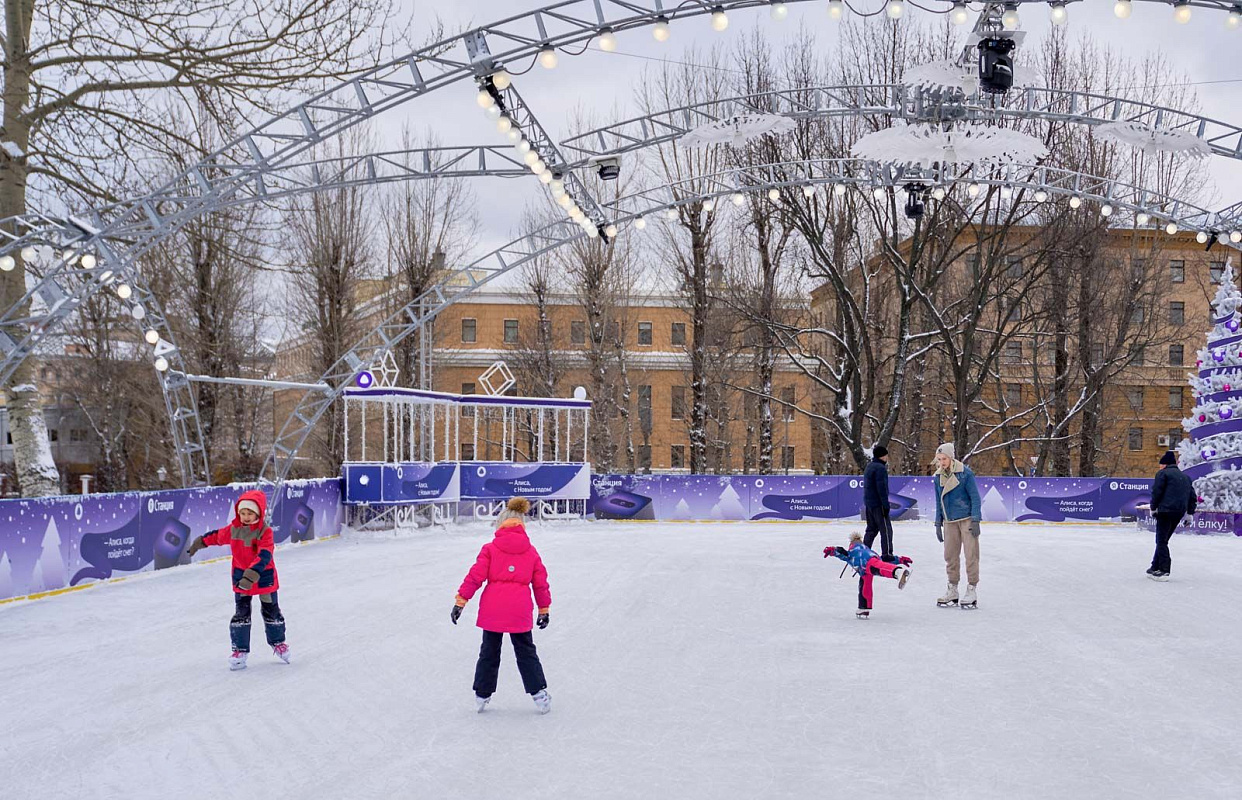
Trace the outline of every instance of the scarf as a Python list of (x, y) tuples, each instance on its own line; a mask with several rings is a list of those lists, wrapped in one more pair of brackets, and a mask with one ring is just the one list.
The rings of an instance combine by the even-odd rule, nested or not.
[(965, 468), (964, 464), (959, 460), (955, 459), (948, 470), (938, 468), (936, 474), (940, 479), (942, 500), (951, 491), (958, 486), (960, 482), (957, 477)]

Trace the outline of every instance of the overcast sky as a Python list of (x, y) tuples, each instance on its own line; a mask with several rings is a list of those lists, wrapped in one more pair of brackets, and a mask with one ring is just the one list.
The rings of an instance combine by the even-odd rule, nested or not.
[[(638, 115), (633, 93), (645, 70), (658, 66), (660, 59), (683, 60), (687, 46), (731, 45), (756, 26), (763, 30), (777, 46), (800, 29), (814, 33), (818, 47), (835, 48), (838, 24), (828, 17), (826, 0), (791, 4), (786, 21), (773, 22), (764, 8), (732, 13), (727, 32), (714, 33), (705, 16), (674, 23), (670, 41), (660, 45), (646, 28), (620, 35), (617, 54), (593, 49), (578, 57), (563, 55), (556, 70), (535, 69), (515, 82), (553, 136), (559, 139), (570, 133), (570, 121), (578, 112), (602, 123)], [(1206, 116), (1235, 122), (1242, 119), (1242, 31), (1225, 29), (1225, 13), (1196, 8), (1188, 25), (1175, 25), (1169, 5), (1135, 1), (1132, 18), (1122, 21), (1112, 15), (1113, 0), (1087, 0), (1069, 4), (1069, 31), (1073, 36), (1087, 35), (1134, 58), (1162, 49), (1189, 76)], [(420, 98), (378, 123), (377, 135), (389, 146), (403, 123), (435, 134), (443, 144), (500, 144), (503, 139), (475, 105), (473, 84), (461, 83)], [(510, 239), (524, 206), (538, 199), (541, 188), (533, 177), (515, 181), (478, 181), (481, 245), (496, 246)], [(440, 0), (411, 4), (416, 36), (424, 31), (437, 14), (450, 29), (461, 30), (548, 5), (540, 0)], [(1197, 200), (1216, 208), (1242, 199), (1242, 163), (1214, 155), (1211, 170), (1215, 183)], [(1028, 31), (1028, 43), (1040, 39), (1050, 27), (1047, 5), (1022, 5), (1022, 29)], [(933, 15), (910, 7), (906, 12), (912, 20), (930, 21)], [(878, 9), (882, 0), (854, 0), (857, 8)], [(949, 5), (929, 0), (929, 5)]]

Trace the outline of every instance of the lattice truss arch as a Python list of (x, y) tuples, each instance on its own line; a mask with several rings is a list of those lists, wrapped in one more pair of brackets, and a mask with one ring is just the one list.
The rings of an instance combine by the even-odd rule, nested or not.
[[(157, 331), (165, 343), (173, 340), (158, 305), (138, 280), (131, 265), (189, 221), (228, 205), (344, 183), (347, 170), (364, 170), (367, 183), (451, 174), (520, 175), (520, 164), (502, 147), (472, 147), (365, 156), (350, 165), (321, 163), (300, 164), (295, 160), (315, 145), (428, 92), (470, 79), (480, 80), (501, 65), (520, 67), (543, 49), (582, 46), (605, 31), (619, 32), (711, 13), (765, 7), (770, 0), (690, 0), (679, 5), (655, 0), (567, 0), (475, 29), (374, 68), (308, 99), (244, 134), (147, 196), (63, 220), (35, 215), (0, 222), (0, 254), (14, 254), (35, 243), (99, 255), (92, 269), (69, 259), (58, 260), (34, 275), (25, 298), (0, 316), (0, 378), (5, 378), (84, 301), (110, 282), (126, 281), (148, 313), (144, 328)], [(1184, 128), (1191, 126), (1217, 153), (1239, 157), (1242, 139), (1236, 127), (1117, 99), (1075, 95), (1056, 97), (1047, 90), (1028, 89), (1013, 93), (1020, 101), (964, 113), (1054, 115), (1078, 121), (1137, 118)], [(164, 353), (171, 366), (162, 379), (185, 484), (206, 481), (206, 458), (193, 395), (185, 381), (179, 350)], [(557, 157), (568, 163), (565, 153), (585, 158), (590, 153), (634, 150), (675, 138), (677, 125), (649, 118), (594, 132), (563, 143)], [(830, 99), (868, 87), (838, 87), (818, 93), (828, 100), (817, 109), (796, 98), (770, 97), (763, 110), (780, 110), (782, 102), (804, 117), (838, 108), (849, 113), (884, 112), (897, 107), (904, 118), (924, 119), (929, 107), (923, 94), (889, 86), (886, 98), (871, 105), (859, 100), (834, 106)], [(1232, 6), (1231, 0), (1190, 0), (1190, 5), (1225, 11)], [(618, 145), (631, 136), (626, 127), (647, 124), (657, 133)], [(552, 143), (531, 113), (526, 133)], [(711, 109), (681, 109), (688, 125), (696, 116), (706, 121)], [(509, 103), (521, 110), (521, 99), (514, 91)], [(755, 105), (754, 97), (736, 100), (737, 106)], [(588, 210), (603, 208), (584, 196)], [(340, 169), (335, 175), (323, 173), (324, 168)], [(787, 4), (819, 0), (786, 0)], [(1012, 0), (1018, 4), (1043, 0)]]

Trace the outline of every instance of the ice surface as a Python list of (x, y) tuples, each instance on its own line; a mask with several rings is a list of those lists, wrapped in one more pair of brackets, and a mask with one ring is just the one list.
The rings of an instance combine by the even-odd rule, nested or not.
[(824, 545), (846, 543), (848, 524), (670, 524), (570, 523), (531, 527), (552, 579), (552, 627), (535, 633), (554, 699), (552, 714), (541, 718), (521, 687), (508, 643), (498, 692), (485, 714), (476, 714), (470, 685), (479, 642), (472, 603), (457, 628), (448, 621), (453, 594), (488, 533), (472, 528), (290, 548), (277, 553), (294, 664), (282, 665), (262, 643), (259, 623), (249, 669), (229, 673), (227, 627), (232, 610), (227, 561), (182, 568), (45, 600), (0, 606), (0, 795), (9, 800), (68, 798), (651, 798), (1234, 798), (1242, 796), (1242, 668), (1237, 618), (1242, 604), (1242, 540), (1181, 535), (1173, 541), (1174, 575), (1167, 585), (1148, 581), (1151, 536), (1122, 527), (984, 524), (979, 611), (937, 609), (933, 601), (944, 588), (943, 563), (929, 523), (897, 523), (896, 548), (915, 559), (915, 575), (904, 592), (879, 579), (872, 619), (854, 619), (856, 582), (838, 579), (842, 563), (821, 558)]

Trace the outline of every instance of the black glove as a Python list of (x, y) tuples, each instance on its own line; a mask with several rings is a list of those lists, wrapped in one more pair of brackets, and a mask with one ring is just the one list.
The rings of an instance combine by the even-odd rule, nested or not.
[(251, 569), (246, 569), (243, 573), (242, 577), (238, 580), (237, 587), (243, 591), (249, 591), (259, 580), (259, 573)]
[(937, 522), (935, 526), (935, 531), (938, 542), (944, 543), (943, 530), (943, 526), (941, 522)]
[(451, 614), (451, 620), (454, 625), (456, 625), (462, 613), (463, 607), (455, 604), (452, 609)]
[(195, 538), (187, 550), (187, 555), (192, 556), (200, 550), (206, 547), (203, 536), (201, 535)]
[(540, 613), (537, 618), (537, 627), (542, 630), (547, 628), (550, 622), (549, 613)]
[(974, 537), (977, 538), (979, 537), (981, 532), (980, 521), (972, 519), (971, 524), (971, 532)]

